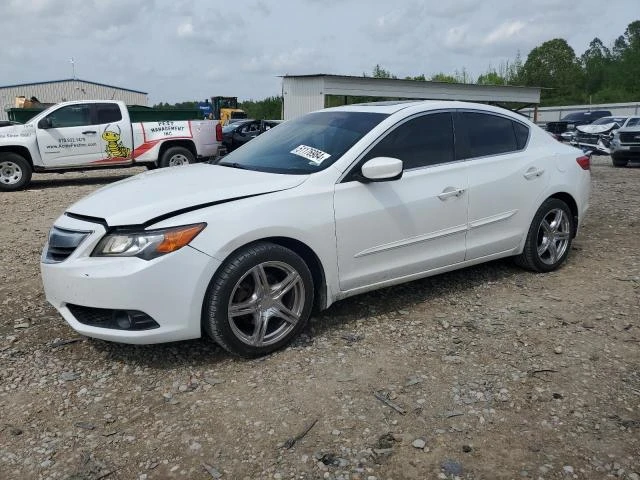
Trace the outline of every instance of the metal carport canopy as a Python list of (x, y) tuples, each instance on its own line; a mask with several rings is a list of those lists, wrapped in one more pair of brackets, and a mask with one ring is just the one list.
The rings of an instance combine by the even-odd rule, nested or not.
[(284, 119), (290, 119), (317, 109), (324, 108), (326, 95), (345, 96), (358, 96), (407, 99), (459, 100), (487, 103), (514, 103), (530, 105), (540, 103), (540, 87), (463, 84), (396, 79), (391, 79), (323, 74), (314, 75), (283, 75)]

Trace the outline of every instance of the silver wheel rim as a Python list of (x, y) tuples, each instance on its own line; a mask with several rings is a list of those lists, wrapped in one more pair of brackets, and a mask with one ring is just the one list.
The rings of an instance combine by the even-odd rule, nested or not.
[(173, 167), (174, 166), (182, 166), (190, 164), (188, 159), (185, 155), (181, 154), (175, 154), (170, 158), (169, 162), (169, 166)]
[(7, 185), (12, 185), (18, 183), (22, 178), (23, 172), (19, 165), (13, 162), (9, 161), (0, 162), (0, 183)]
[(553, 209), (544, 216), (539, 226), (537, 238), (537, 251), (539, 259), (544, 263), (548, 265), (554, 265), (563, 257), (568, 247), (571, 233), (570, 230), (570, 221), (565, 211), (561, 209)]
[(242, 342), (253, 347), (263, 347), (272, 345), (287, 337), (295, 328), (300, 320), (305, 304), (305, 290), (304, 283), (299, 273), (291, 266), (282, 262), (271, 261), (261, 263), (246, 272), (236, 284), (232, 290), (228, 305), (228, 320), (234, 334)]

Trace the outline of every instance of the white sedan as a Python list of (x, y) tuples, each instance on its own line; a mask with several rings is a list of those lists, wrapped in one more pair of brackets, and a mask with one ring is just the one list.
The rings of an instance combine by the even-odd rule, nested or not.
[(41, 269), (46, 296), (73, 328), (87, 336), (125, 343), (155, 343), (196, 338), (206, 334), (231, 353), (246, 356), (262, 355), (288, 344), (305, 326), (313, 308), (324, 309), (336, 301), (352, 295), (504, 257), (514, 257), (517, 263), (538, 273), (557, 269), (569, 255), (572, 240), (589, 206), (590, 160), (579, 150), (558, 142), (525, 118), (504, 109), (479, 104), (423, 101), (355, 105), (322, 110), (282, 124), (228, 155), (218, 165), (202, 164), (149, 172), (106, 186), (73, 205), (55, 222), (42, 255)]

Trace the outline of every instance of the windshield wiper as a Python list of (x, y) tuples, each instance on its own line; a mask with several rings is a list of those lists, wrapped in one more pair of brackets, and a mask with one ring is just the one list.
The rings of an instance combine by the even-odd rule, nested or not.
[(221, 163), (217, 163), (217, 165), (230, 167), (233, 168), (248, 170), (252, 170), (251, 168), (247, 167), (236, 162), (231, 163), (227, 162), (219, 162)]

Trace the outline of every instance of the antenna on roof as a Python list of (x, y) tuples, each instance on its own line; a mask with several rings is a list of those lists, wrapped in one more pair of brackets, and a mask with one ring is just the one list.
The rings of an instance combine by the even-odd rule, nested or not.
[(70, 59), (70, 62), (72, 66), (72, 79), (74, 80), (76, 79), (75, 66), (74, 58), (72, 56)]

